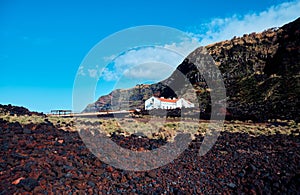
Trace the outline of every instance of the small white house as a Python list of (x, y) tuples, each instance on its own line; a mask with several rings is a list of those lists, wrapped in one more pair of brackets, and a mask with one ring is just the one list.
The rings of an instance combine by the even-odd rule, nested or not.
[(161, 97), (160, 98), (152, 96), (152, 97), (145, 101), (145, 110), (160, 109), (171, 109), (182, 108), (182, 107), (186, 108), (190, 108), (194, 107), (194, 104), (182, 98), (178, 99), (175, 98), (171, 99), (170, 98), (168, 99)]

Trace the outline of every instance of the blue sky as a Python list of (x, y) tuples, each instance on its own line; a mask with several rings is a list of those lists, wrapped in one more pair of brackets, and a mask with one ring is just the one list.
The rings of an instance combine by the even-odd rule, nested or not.
[[(203, 1), (196, 0), (174, 1), (133, 1), (42, 1), (0, 0), (0, 64), (1, 68), (0, 85), (0, 104), (13, 104), (27, 107), (32, 110), (48, 112), (52, 109), (72, 109), (72, 97), (73, 85), (76, 74), (84, 58), (94, 45), (106, 37), (114, 33), (127, 28), (143, 25), (160, 25), (175, 28), (188, 33), (198, 40), (199, 44), (204, 45), (252, 32), (259, 31), (272, 27), (280, 26), (299, 17), (300, 1), (259, 0)], [(98, 89), (96, 96), (106, 93), (109, 89)], [(109, 81), (102, 79), (102, 85)]]

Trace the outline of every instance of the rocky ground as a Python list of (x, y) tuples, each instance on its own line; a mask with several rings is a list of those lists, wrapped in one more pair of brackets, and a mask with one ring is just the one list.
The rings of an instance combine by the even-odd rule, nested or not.
[[(76, 131), (71, 132), (59, 129), (49, 122), (41, 123), (37, 125), (31, 124), (22, 125), (17, 122), (10, 122), (0, 119), (0, 194), (112, 194), (129, 193), (140, 194), (144, 193), (159, 194), (167, 193), (176, 194), (214, 194), (218, 193), (249, 194), (300, 194), (300, 143), (298, 126), (293, 127), (289, 134), (283, 134), (278, 130), (275, 134), (254, 136), (250, 134), (226, 131), (222, 132), (213, 148), (204, 156), (198, 156), (197, 152), (203, 139), (202, 135), (197, 135), (190, 145), (180, 157), (163, 167), (148, 172), (136, 172), (120, 170), (102, 162), (98, 159), (88, 150)], [(111, 139), (123, 147), (141, 150), (158, 147), (165, 144), (165, 140), (159, 139), (151, 140), (147, 138), (141, 138), (133, 135), (125, 137), (114, 133)]]

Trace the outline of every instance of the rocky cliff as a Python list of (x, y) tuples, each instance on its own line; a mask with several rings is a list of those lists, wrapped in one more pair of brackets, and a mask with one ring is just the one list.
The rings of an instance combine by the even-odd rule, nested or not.
[[(217, 43), (209, 45), (205, 47), (216, 63), (223, 76), (227, 95), (227, 108), (230, 118), (239, 119), (250, 119), (260, 121), (275, 118), (299, 120), (299, 116), (300, 74), (300, 17), (298, 19), (282, 27), (269, 29), (261, 33), (253, 33)], [(138, 85), (133, 88), (125, 90), (118, 89), (105, 96), (100, 97), (96, 102), (87, 106), (84, 112), (90, 112), (102, 110), (111, 110), (142, 108), (146, 99), (153, 95), (169, 98), (180, 96), (199, 104), (201, 109), (210, 112), (210, 89), (208, 88), (204, 78), (193, 63), (187, 57), (177, 68), (177, 70), (167, 79), (158, 83), (150, 85)], [(196, 55), (201, 55), (201, 50), (197, 49), (191, 54)], [(186, 79), (193, 87), (187, 89)], [(176, 86), (176, 90), (171, 86)]]

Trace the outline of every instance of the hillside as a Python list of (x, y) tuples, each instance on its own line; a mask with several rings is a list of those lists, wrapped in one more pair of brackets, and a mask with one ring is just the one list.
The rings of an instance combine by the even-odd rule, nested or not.
[[(262, 121), (275, 118), (299, 120), (299, 104), (300, 84), (299, 80), (300, 66), (300, 17), (298, 19), (279, 28), (275, 28), (269, 29), (261, 33), (253, 33), (217, 43), (209, 45), (205, 47), (216, 63), (222, 74), (227, 92), (227, 108), (231, 118), (238, 119), (249, 119)], [(118, 89), (105, 96), (101, 96), (96, 102), (89, 105), (85, 108), (84, 112), (92, 112), (100, 110), (115, 110), (124, 109), (143, 108), (145, 100), (153, 95), (167, 97), (165, 98), (181, 96), (195, 103), (200, 103), (200, 108), (206, 112), (210, 112), (210, 94), (202, 75), (190, 61), (189, 57), (194, 56), (201, 55), (202, 49), (196, 49), (178, 66), (176, 71), (167, 79), (158, 83), (150, 85), (138, 85), (133, 88), (125, 90)], [(180, 85), (178, 79), (183, 74), (194, 87), (186, 90), (182, 84), (182, 91), (173, 91), (169, 86)]]
[(10, 105), (12, 104), (4, 105), (0, 104), (0, 113), (1, 115), (6, 114), (14, 116), (13, 115), (19, 116), (26, 115), (30, 116), (34, 115), (39, 116), (44, 116), (44, 114), (43, 113), (35, 112), (31, 111), (24, 107), (16, 106)]

